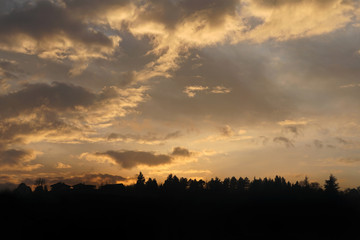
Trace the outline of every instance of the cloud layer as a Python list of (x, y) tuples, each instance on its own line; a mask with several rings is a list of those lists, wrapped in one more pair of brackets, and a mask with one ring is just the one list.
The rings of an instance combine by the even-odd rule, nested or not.
[(118, 164), (123, 168), (129, 169), (134, 167), (138, 165), (142, 165), (153, 166), (165, 164), (171, 162), (171, 157), (167, 155), (161, 154), (156, 154), (151, 152), (135, 151), (107, 151), (105, 152), (99, 153), (95, 153), (95, 155), (100, 156), (106, 156), (112, 159), (117, 164)]
[(73, 76), (79, 74), (88, 66), (89, 60), (99, 58), (110, 59), (117, 50), (121, 39), (121, 31), (128, 31), (136, 37), (150, 37), (152, 48), (147, 54), (152, 54), (157, 57), (148, 63), (142, 70), (136, 72), (136, 78), (141, 81), (158, 76), (169, 77), (172, 71), (176, 70), (192, 48), (199, 48), (227, 42), (236, 43), (246, 40), (261, 42), (271, 39), (285, 40), (329, 33), (346, 25), (354, 18), (354, 13), (357, 6), (355, 1), (327, 0), (278, 1), (272, 2), (253, 0), (240, 1), (236, 0), (217, 1), (209, 0), (202, 0), (195, 3), (189, 0), (173, 1), (116, 1), (112, 0), (102, 1), (63, 0), (55, 3), (48, 1), (25, 2), (0, 15), (0, 34), (1, 38), (0, 49), (35, 55), (45, 58), (61, 61), (68, 59), (76, 63), (70, 72)]
[[(89, 158), (90, 161), (107, 162), (109, 161), (108, 159), (101, 159), (101, 157), (105, 157), (110, 159), (110, 163), (114, 163), (125, 169), (130, 169), (135, 167), (144, 165), (147, 166), (157, 166), (169, 164), (173, 162), (176, 157), (188, 158), (192, 156), (192, 152), (187, 149), (183, 147), (175, 147), (170, 154), (158, 154), (153, 152), (137, 151), (129, 150), (117, 151), (111, 150), (104, 152), (98, 152), (93, 154)], [(87, 157), (88, 153), (82, 155), (82, 157)], [(100, 156), (100, 159), (96, 158)]]
[(343, 171), (342, 179), (357, 175), (339, 164), (320, 164), (324, 158), (328, 162), (351, 162), (355, 172), (360, 144), (359, 102), (360, 46), (358, 41), (360, 13), (358, 0), (281, 0), (273, 1), (251, 0), (151, 0), (147, 1), (135, 0), (5, 0), (0, 2), (0, 171), (6, 179), (30, 178), (34, 176), (47, 176), (54, 179), (54, 174), (60, 174), (63, 179), (90, 174), (109, 174), (101, 176), (134, 176), (139, 169), (163, 176), (167, 170), (182, 173), (213, 173), (222, 176), (244, 174), (265, 175), (286, 173), (296, 177), (307, 172), (320, 175), (333, 170)]
[(10, 149), (13, 144), (25, 144), (44, 141), (51, 142), (69, 142), (67, 143), (86, 141), (92, 141), (89, 136), (95, 129), (101, 129), (103, 125), (109, 124), (114, 118), (125, 115), (140, 102), (143, 101), (143, 88), (122, 90), (114, 87), (103, 88), (100, 92), (95, 93), (84, 88), (78, 86), (61, 83), (54, 83), (52, 84), (30, 84), (26, 85), (21, 89), (15, 92), (0, 96), (0, 133), (1, 165), (15, 165), (35, 158), (35, 156), (31, 151)]

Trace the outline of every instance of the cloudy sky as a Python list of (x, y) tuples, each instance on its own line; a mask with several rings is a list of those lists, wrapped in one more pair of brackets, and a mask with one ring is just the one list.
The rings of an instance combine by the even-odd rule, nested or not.
[(360, 186), (360, 3), (356, 0), (105, 0), (1, 0), (0, 5), (0, 184), (28, 182), (42, 176), (50, 183), (58, 181), (96, 183), (130, 183), (139, 171), (161, 182), (170, 172), (181, 177), (209, 179), (213, 177), (274, 177), (280, 175), (293, 182), (309, 177), (310, 181), (322, 182), (332, 173), (338, 178), (343, 188)]

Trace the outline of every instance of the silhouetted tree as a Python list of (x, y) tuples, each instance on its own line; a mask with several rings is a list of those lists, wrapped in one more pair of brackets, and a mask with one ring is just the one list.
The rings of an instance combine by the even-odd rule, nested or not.
[(43, 178), (39, 178), (35, 180), (35, 187), (36, 185), (34, 192), (38, 193), (47, 191), (47, 189), (46, 184), (45, 186), (46, 180)]
[(299, 185), (304, 188), (310, 188), (310, 184), (308, 180), (308, 178), (306, 175), (303, 181), (300, 181)]
[(14, 193), (22, 195), (26, 195), (31, 193), (32, 192), (31, 188), (24, 183), (20, 183), (16, 189), (15, 188)]
[(166, 188), (170, 188), (173, 183), (173, 175), (171, 174), (169, 174), (167, 178), (164, 182), (163, 187)]
[(244, 191), (249, 189), (250, 184), (250, 180), (246, 177), (243, 179), (241, 176), (238, 181), (238, 187), (237, 187), (239, 191), (244, 192)]
[[(0, 201), (3, 206), (1, 215), (11, 223), (18, 221), (10, 231), (24, 231), (19, 237), (26, 238), (33, 230), (40, 238), (54, 234), (64, 239), (70, 235), (87, 237), (86, 233), (93, 237), (111, 238), (116, 233), (126, 237), (134, 234), (133, 230), (141, 232), (141, 237), (157, 236), (159, 240), (173, 238), (180, 239), (190, 235), (198, 239), (217, 237), (237, 239), (248, 239), (255, 235), (260, 239), (272, 237), (283, 239), (287, 238), (302, 239), (305, 235), (319, 239), (351, 239), (351, 234), (345, 234), (351, 229), (356, 232), (355, 226), (359, 225), (360, 201), (360, 188), (347, 189), (338, 195), (330, 195), (323, 193), (318, 183), (310, 183), (307, 177), (293, 185), (280, 176), (250, 179), (233, 177), (221, 179), (215, 177), (208, 181), (180, 177), (170, 174), (159, 188), (155, 178), (147, 178), (140, 172), (132, 185), (114, 184), (107, 184), (96, 189), (94, 185), (77, 184), (69, 191), (61, 191), (70, 187), (63, 183), (51, 184), (51, 190), (59, 193), (18, 195), (14, 192), (31, 192), (30, 188), (23, 183), (19, 185), (13, 193), (0, 192)], [(327, 192), (340, 192), (336, 178), (332, 174), (324, 183)], [(44, 189), (46, 180), (41, 179), (36, 181), (37, 187)], [(144, 216), (150, 219), (140, 226), (139, 222)], [(185, 219), (195, 219), (200, 216), (202, 221), (188, 221)], [(306, 216), (306, 226), (299, 216)], [(43, 230), (45, 235), (39, 235)], [(73, 230), (78, 230), (75, 235)]]
[(188, 187), (188, 179), (183, 177), (181, 177), (179, 181), (179, 189), (183, 191), (187, 189)]
[(310, 189), (314, 191), (318, 191), (321, 190), (320, 184), (317, 182), (311, 182), (310, 185)]
[(359, 193), (357, 189), (353, 188), (349, 188), (345, 189), (344, 193), (349, 197), (353, 198), (357, 198), (359, 195)]
[(337, 178), (331, 174), (330, 175), (328, 180), (325, 180), (325, 186), (324, 184), (325, 191), (326, 193), (333, 194), (337, 194), (338, 192), (339, 187), (337, 182)]
[(158, 190), (158, 185), (156, 179), (155, 179), (150, 178), (146, 181), (145, 186), (148, 191), (154, 191)]
[(224, 190), (229, 190), (230, 188), (230, 178), (228, 177), (224, 179), (222, 183), (223, 183), (223, 186)]
[(231, 190), (232, 191), (236, 191), (238, 188), (238, 183), (237, 179), (233, 176), (230, 180), (230, 182), (229, 186)]
[(254, 177), (253, 181), (250, 183), (249, 190), (254, 193), (254, 192), (258, 193), (256, 192), (261, 192), (263, 189), (263, 180), (261, 178), (257, 179)]
[(44, 186), (46, 182), (47, 181), (43, 178), (39, 178), (35, 180), (35, 185), (38, 186)]
[(137, 189), (143, 189), (145, 185), (145, 178), (143, 174), (142, 173), (141, 171), (137, 177), (137, 180), (136, 185), (135, 185)]
[(224, 188), (223, 189), (223, 184), (219, 178), (217, 177), (214, 178), (216, 179), (212, 178), (208, 183), (207, 181), (207, 189), (211, 190), (212, 191), (218, 192), (223, 190)]
[(198, 192), (204, 190), (205, 182), (203, 180), (199, 180), (199, 181), (195, 179), (190, 179), (188, 184), (189, 186), (189, 190), (193, 192)]
[(287, 185), (286, 181), (284, 177), (276, 176), (274, 180), (274, 184), (278, 187), (281, 187), (279, 188), (284, 189)]
[(175, 175), (169, 174), (163, 185), (163, 188), (167, 191), (173, 192), (178, 191), (181, 189), (180, 181), (178, 177)]

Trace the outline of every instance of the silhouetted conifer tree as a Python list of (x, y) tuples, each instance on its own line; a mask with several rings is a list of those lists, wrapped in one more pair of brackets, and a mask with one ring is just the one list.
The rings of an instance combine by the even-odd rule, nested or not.
[(156, 179), (149, 178), (147, 182), (146, 180), (145, 186), (147, 190), (152, 191), (157, 191), (158, 189), (158, 185)]
[(233, 176), (230, 180), (230, 187), (231, 191), (236, 191), (238, 187), (238, 183), (236, 178)]
[[(179, 178), (175, 175), (169, 174), (163, 185), (164, 189), (167, 191), (173, 192), (178, 191), (181, 189), (182, 189)], [(187, 184), (186, 182), (185, 184)], [(184, 182), (184, 179), (183, 180)]]
[(223, 182), (222, 184), (221, 180), (217, 177), (214, 178), (216, 179), (212, 178), (211, 179), (207, 184), (207, 189), (211, 190), (212, 191), (220, 191), (224, 189), (223, 186)]
[(325, 186), (324, 184), (325, 191), (326, 193), (333, 194), (337, 194), (338, 192), (339, 187), (337, 182), (337, 178), (331, 174), (330, 175), (328, 180), (325, 180)]
[(203, 190), (205, 185), (205, 182), (203, 180), (199, 180), (199, 181), (195, 179), (194, 180), (190, 179), (188, 184), (189, 186), (189, 190), (193, 192), (198, 192)]
[(145, 183), (145, 178), (143, 174), (141, 173), (143, 172), (140, 172), (137, 178), (137, 180), (136, 185), (135, 185), (137, 189), (144, 189)]
[(224, 190), (226, 190), (230, 189), (230, 178), (228, 177), (224, 179), (223, 182), (223, 186)]
[(188, 182), (187, 178), (185, 178), (181, 177), (179, 181), (179, 186), (180, 190), (184, 191), (185, 190), (188, 188)]

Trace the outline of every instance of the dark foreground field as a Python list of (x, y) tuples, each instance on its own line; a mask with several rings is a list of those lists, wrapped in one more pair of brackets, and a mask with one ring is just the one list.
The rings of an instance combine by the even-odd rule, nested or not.
[(127, 191), (114, 193), (94, 191), (80, 193), (70, 192), (56, 193), (52, 192), (36, 193), (21, 195), (10, 192), (3, 192), (0, 197), (2, 234), (8, 236), (8, 239), (26, 239), (30, 237), (37, 239), (102, 239), (269, 239), (336, 239), (359, 239), (360, 216), (358, 195), (354, 196), (339, 194), (330, 196), (324, 193), (318, 194), (288, 194), (254, 193), (213, 192), (212, 191), (171, 193), (165, 192), (151, 192)]

